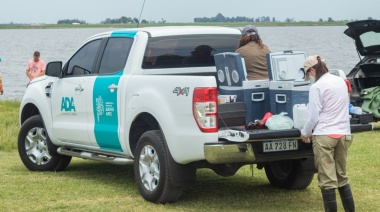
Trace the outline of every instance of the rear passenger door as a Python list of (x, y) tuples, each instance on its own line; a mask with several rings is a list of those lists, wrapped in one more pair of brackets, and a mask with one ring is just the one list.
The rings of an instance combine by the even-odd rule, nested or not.
[(100, 149), (120, 152), (122, 151), (119, 139), (119, 116), (118, 99), (124, 99), (119, 96), (119, 80), (123, 74), (126, 62), (133, 42), (133, 38), (127, 37), (111, 37), (107, 41), (103, 52), (100, 57), (101, 58), (97, 65), (98, 67), (98, 75), (95, 80), (93, 86), (93, 90), (91, 94), (87, 99), (89, 107), (88, 115), (89, 119), (88, 132), (91, 140), (98, 145)]

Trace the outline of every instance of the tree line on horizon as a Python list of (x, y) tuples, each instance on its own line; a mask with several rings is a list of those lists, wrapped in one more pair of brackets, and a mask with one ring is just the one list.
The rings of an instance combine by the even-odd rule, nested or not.
[[(270, 18), (269, 16), (263, 16), (255, 18), (253, 17), (238, 16), (236, 17), (226, 17), (219, 13), (213, 17), (205, 17), (199, 18), (201, 17), (194, 18), (194, 23), (220, 22), (281, 22), (274, 17)], [(112, 18), (107, 18), (99, 23), (103, 24), (139, 24), (139, 19), (135, 17), (134, 18), (123, 16), (119, 18), (110, 19)], [(62, 20), (58, 20), (57, 24), (87, 24), (85, 20), (71, 19), (66, 19)], [(140, 23), (143, 24), (156, 24), (156, 23), (160, 24), (168, 22), (162, 18), (160, 21), (149, 21), (142, 19)], [(321, 18), (317, 22), (334, 22), (333, 18), (329, 17), (325, 20)], [(296, 22), (295, 18), (286, 18), (284, 22)], [(367, 20), (373, 20), (373, 17), (368, 17)]]
[[(99, 23), (104, 24), (138, 24), (139, 22), (138, 18), (134, 18), (122, 16), (123, 17), (118, 18), (110, 19), (112, 18), (107, 18)], [(65, 20), (60, 20), (56, 23), (59, 24), (87, 24), (86, 21), (75, 19), (63, 19)], [(160, 19), (162, 20), (157, 22), (153, 21), (148, 21), (144, 19), (142, 19), (140, 23), (145, 24), (152, 23), (150, 24), (161, 23), (166, 23), (166, 20), (162, 19)]]
[[(220, 12), (216, 16), (212, 17), (194, 18), (194, 23), (201, 22), (280, 22), (282, 21), (278, 21), (275, 17), (270, 18), (269, 16), (263, 16), (255, 18), (253, 17), (246, 17), (242, 16), (232, 17), (227, 17), (223, 16)], [(286, 18), (284, 22), (295, 22), (297, 21), (293, 18)], [(334, 22), (333, 18), (332, 17), (328, 17), (325, 22)], [(323, 22), (325, 21), (321, 18), (317, 21), (319, 22)], [(368, 16), (368, 20), (373, 20), (373, 18)]]

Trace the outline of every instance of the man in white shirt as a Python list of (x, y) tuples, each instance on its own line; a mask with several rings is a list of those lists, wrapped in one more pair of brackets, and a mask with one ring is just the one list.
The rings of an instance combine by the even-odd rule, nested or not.
[(347, 90), (347, 86), (343, 79), (337, 76), (330, 74), (325, 64), (318, 55), (311, 55), (304, 61), (304, 68), (310, 76), (315, 77), (315, 83), (310, 87), (306, 121), (301, 133), (301, 139), (306, 143), (310, 143), (312, 136), (313, 146), (313, 150), (315, 157), (315, 164), (318, 171), (318, 185), (321, 189), (325, 211), (336, 211), (337, 207), (335, 190), (338, 188), (345, 211), (355, 211), (354, 201), (346, 173), (346, 165), (347, 151), (352, 141), (351, 136), (348, 106), (349, 102)]

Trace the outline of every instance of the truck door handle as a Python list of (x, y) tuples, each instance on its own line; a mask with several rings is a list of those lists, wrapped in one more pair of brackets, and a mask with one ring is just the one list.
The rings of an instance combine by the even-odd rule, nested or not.
[(114, 84), (110, 84), (112, 85), (108, 86), (108, 89), (112, 92), (113, 92), (118, 89), (118, 86)]
[(83, 91), (84, 90), (81, 86), (80, 84), (78, 87), (75, 87), (75, 91)]

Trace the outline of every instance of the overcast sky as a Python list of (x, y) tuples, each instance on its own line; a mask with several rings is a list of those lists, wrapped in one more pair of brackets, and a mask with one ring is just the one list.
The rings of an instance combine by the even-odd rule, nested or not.
[[(334, 20), (351, 20), (366, 19), (371, 16), (374, 19), (380, 19), (379, 4), (379, 0), (268, 0), (163, 0), (145, 0), (145, 6), (141, 18), (150, 21), (159, 21), (163, 19), (169, 22), (193, 22), (194, 18), (199, 17), (213, 17), (220, 13), (227, 17), (232, 17), (241, 16), (257, 18), (263, 16), (275, 17), (279, 21), (283, 21), (288, 18), (298, 21), (317, 21), (321, 18), (326, 21), (330, 17)], [(2, 0), (0, 7), (0, 24), (9, 23), (51, 23), (55, 24), (58, 20), (69, 19), (77, 19), (85, 21), (88, 23), (98, 23), (108, 18), (114, 19), (122, 16), (129, 17), (139, 17), (144, 0), (64, 0), (60, 1), (54, 0)]]

